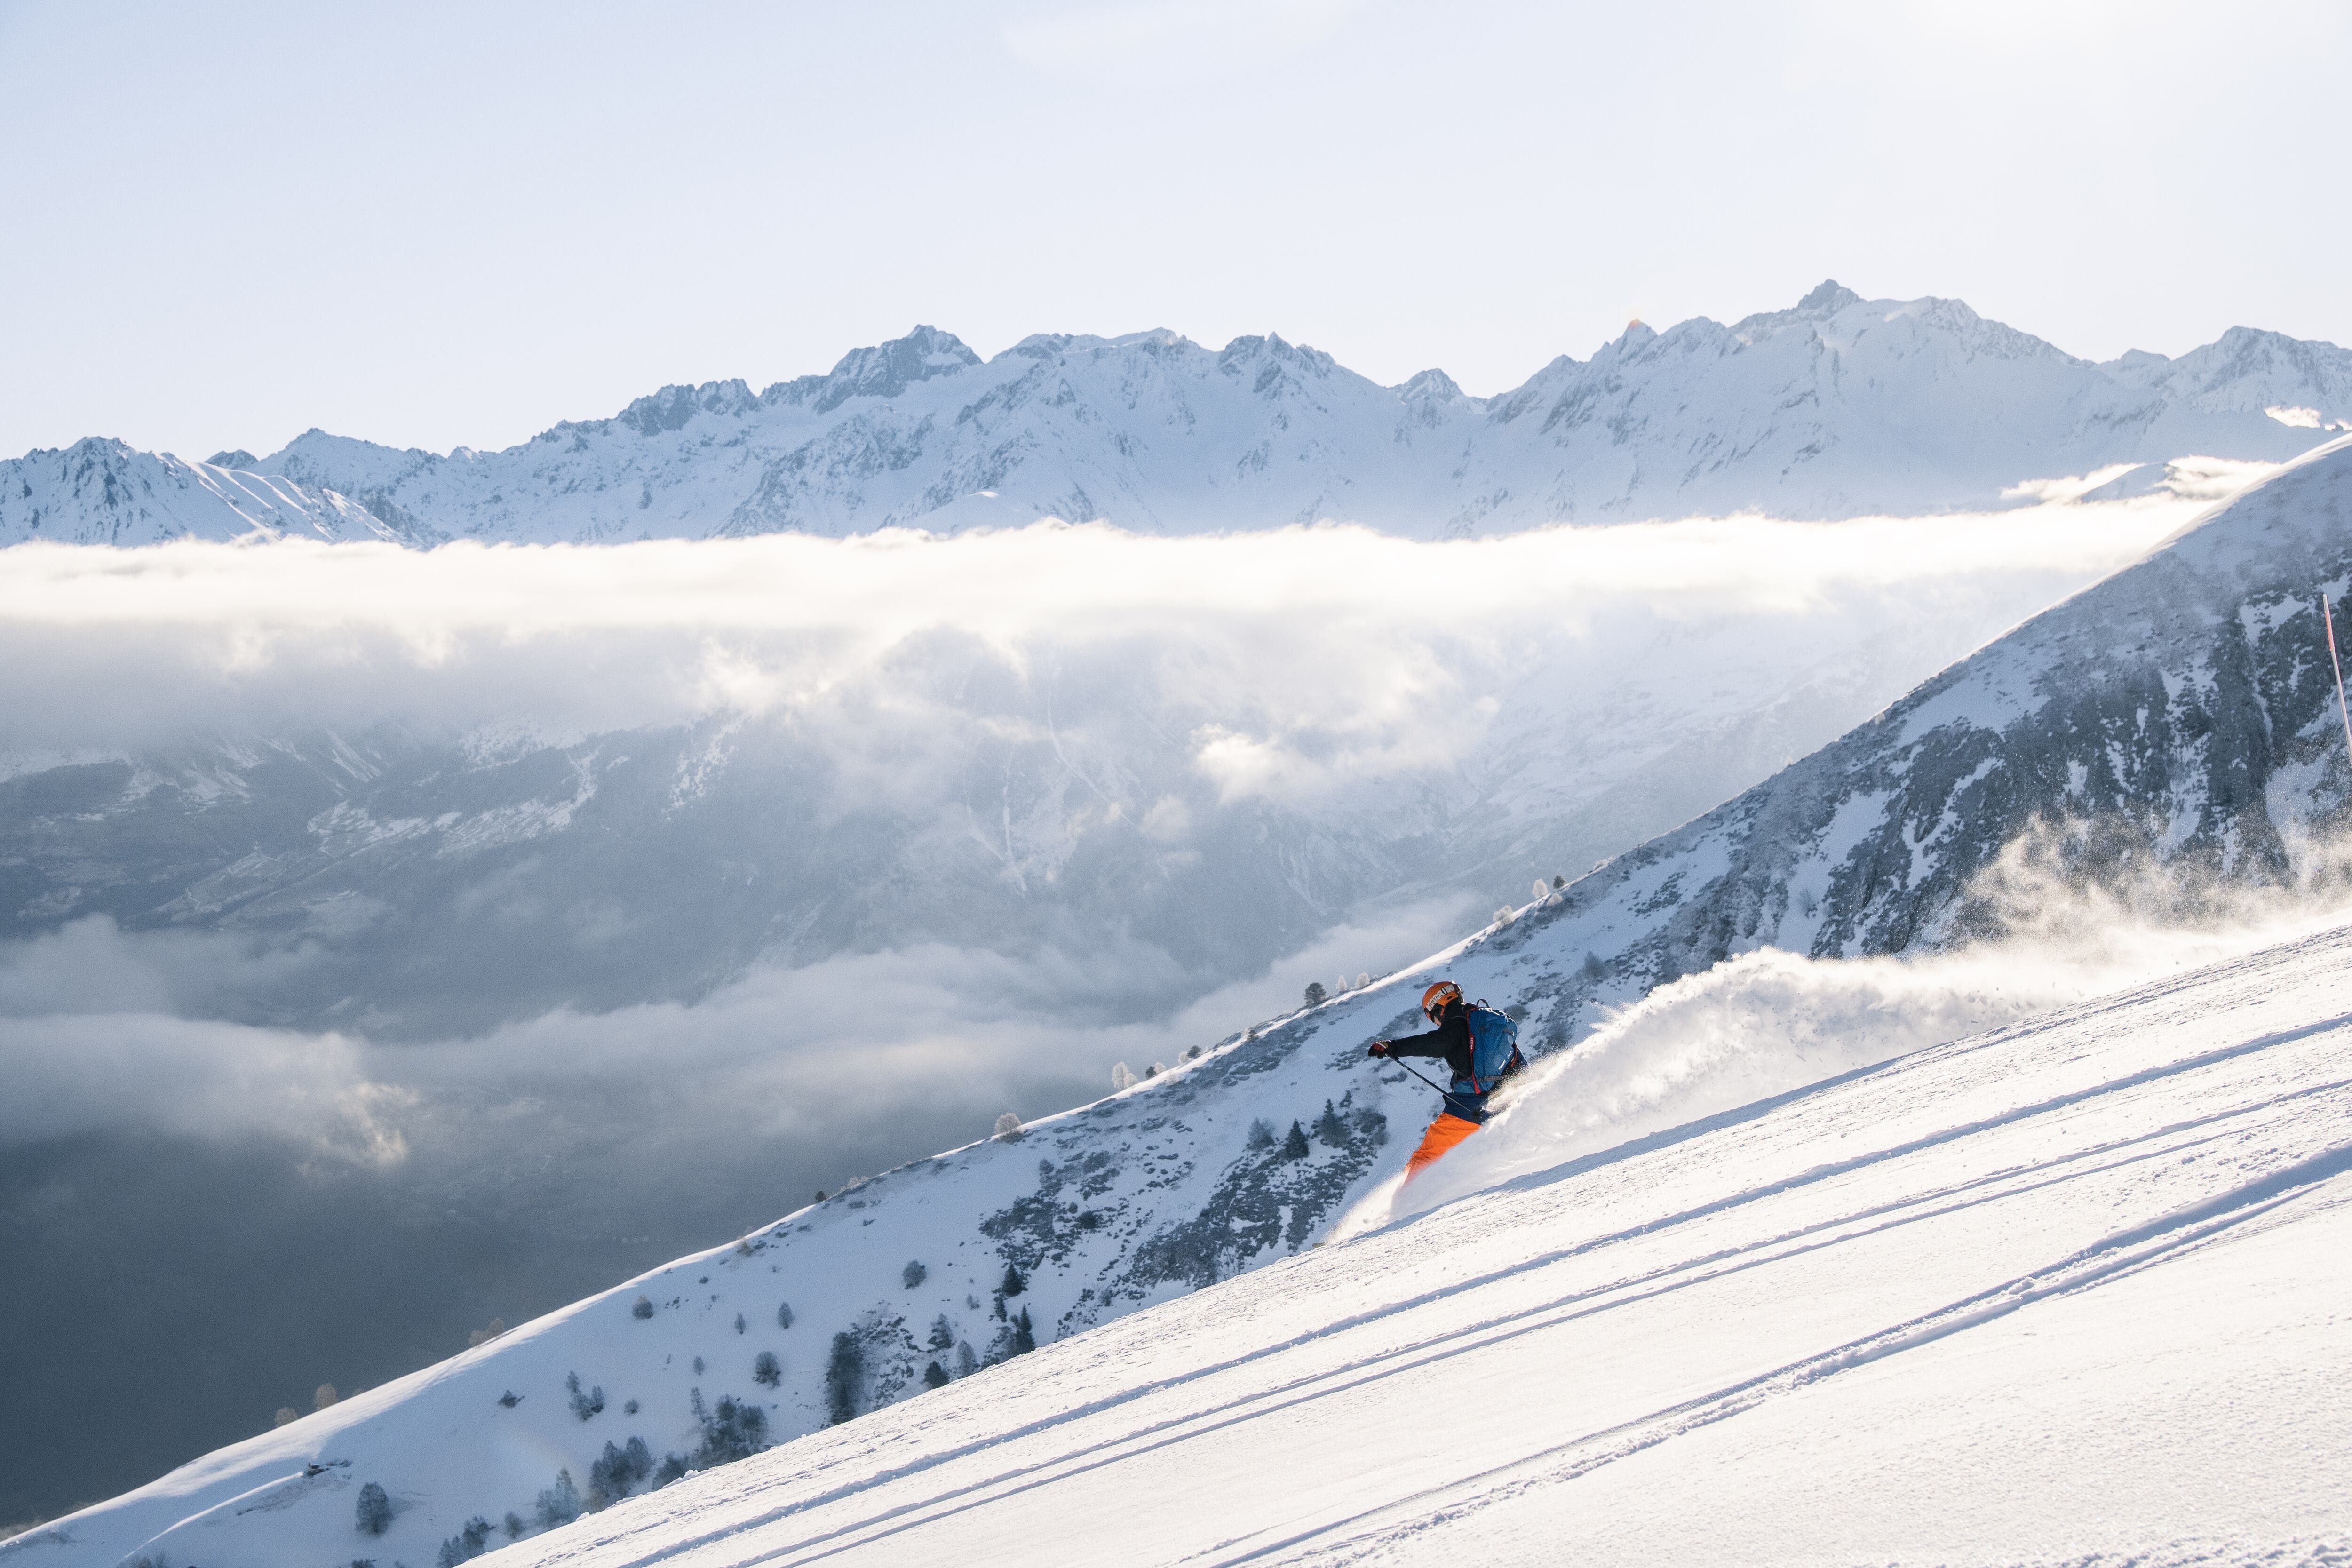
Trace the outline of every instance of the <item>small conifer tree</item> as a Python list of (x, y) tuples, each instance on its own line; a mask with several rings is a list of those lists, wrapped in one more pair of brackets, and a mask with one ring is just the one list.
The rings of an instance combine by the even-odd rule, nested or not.
[(1015, 1265), (1008, 1261), (1006, 1270), (999, 1289), (1002, 1295), (1007, 1298), (1017, 1297), (1025, 1290), (1027, 1281)]
[(793, 1321), (793, 1315), (788, 1302), (779, 1304), (776, 1315), (777, 1327), (789, 1330)]
[(654, 1315), (654, 1306), (647, 1296), (641, 1294), (636, 1297), (630, 1309), (633, 1318), (642, 1321), (651, 1319)]
[(864, 1354), (859, 1342), (848, 1332), (837, 1332), (834, 1337), (825, 1375), (825, 1384), (829, 1416), (832, 1424), (840, 1424), (855, 1417), (864, 1373)]
[(358, 1497), (355, 1512), (355, 1528), (363, 1534), (379, 1537), (386, 1531), (393, 1518), (393, 1510), (386, 1490), (378, 1483), (372, 1480), (362, 1485)]
[(554, 1487), (541, 1491), (536, 1505), (538, 1523), (541, 1529), (551, 1529), (577, 1519), (582, 1511), (582, 1502), (569, 1469), (561, 1468)]
[(995, 1123), (992, 1136), (996, 1139), (1010, 1142), (1018, 1141), (1023, 1132), (1024, 1123), (1016, 1112), (1007, 1110), (1000, 1115)]
[(1316, 1125), (1315, 1136), (1328, 1147), (1341, 1147), (1347, 1141), (1346, 1129), (1331, 1100), (1328, 1097), (1323, 1111)]
[(437, 1559), (439, 1568), (453, 1568), (481, 1554), (486, 1549), (491, 1527), (487, 1518), (477, 1516), (464, 1525), (458, 1534), (446, 1539), (442, 1544)]
[(1310, 1152), (1307, 1135), (1301, 1124), (1295, 1119), (1282, 1146), (1282, 1157), (1286, 1160), (1296, 1161), (1307, 1158)]
[(754, 1360), (752, 1373), (755, 1383), (769, 1387), (779, 1386), (781, 1379), (781, 1367), (778, 1359), (772, 1352), (761, 1351)]
[(927, 1348), (935, 1352), (946, 1352), (951, 1349), (955, 1342), (955, 1337), (951, 1324), (945, 1314), (941, 1313), (936, 1317), (929, 1330)]
[(1247, 1133), (1246, 1145), (1251, 1151), (1262, 1151), (1272, 1147), (1276, 1141), (1272, 1124), (1263, 1117), (1253, 1120)]
[(583, 1393), (577, 1374), (575, 1371), (567, 1375), (566, 1385), (570, 1394), (569, 1406), (577, 1418), (584, 1422), (601, 1412), (605, 1406), (604, 1394), (600, 1384)]
[(917, 1289), (924, 1283), (928, 1276), (927, 1267), (919, 1261), (910, 1259), (902, 1269), (902, 1284), (904, 1289), (910, 1290)]
[(1111, 1073), (1111, 1085), (1113, 1093), (1122, 1092), (1133, 1087), (1138, 1080), (1134, 1073), (1123, 1060), (1114, 1064)]
[(698, 1388), (690, 1393), (690, 1406), (702, 1433), (702, 1441), (693, 1458), (697, 1468), (707, 1468), (745, 1458), (765, 1447), (767, 1416), (763, 1407), (723, 1394), (714, 1410), (706, 1410)]
[(925, 1384), (930, 1388), (937, 1388), (944, 1385), (950, 1381), (950, 1376), (938, 1359), (933, 1359), (927, 1363), (923, 1374)]
[(625, 1447), (607, 1440), (601, 1457), (591, 1465), (588, 1500), (591, 1508), (600, 1510), (629, 1495), (635, 1486), (652, 1473), (654, 1462), (648, 1448), (641, 1437), (632, 1435)]
[(1313, 1007), (1321, 1005), (1328, 999), (1328, 992), (1319, 981), (1308, 983), (1305, 988), (1304, 998), (1307, 1006)]
[(1013, 1321), (1013, 1331), (1012, 1353), (1016, 1355), (1028, 1353), (1037, 1348), (1028, 1310), (1024, 1308)]

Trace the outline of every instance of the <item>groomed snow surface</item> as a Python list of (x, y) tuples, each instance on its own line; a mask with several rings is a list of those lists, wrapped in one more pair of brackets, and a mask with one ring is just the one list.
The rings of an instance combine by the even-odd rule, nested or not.
[(501, 1561), (572, 1565), (972, 1563), (1074, 1563), (1412, 1561), (1667, 1563), (2345, 1563), (2352, 1557), (2352, 927), (1901, 1058), (1529, 1176), (1143, 1311), (922, 1396), (636, 1499), (505, 1550)]

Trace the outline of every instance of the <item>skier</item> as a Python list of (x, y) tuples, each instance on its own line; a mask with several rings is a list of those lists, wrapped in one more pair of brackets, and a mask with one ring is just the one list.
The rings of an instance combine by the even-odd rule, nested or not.
[(1421, 1008), (1436, 1026), (1431, 1031), (1399, 1039), (1373, 1041), (1367, 1049), (1370, 1058), (1391, 1058), (1411, 1057), (1443, 1058), (1451, 1072), (1452, 1088), (1443, 1090), (1443, 1107), (1407, 1164), (1407, 1182), (1472, 1133), (1488, 1118), (1485, 1101), (1502, 1080), (1524, 1064), (1516, 1046), (1516, 1026), (1498, 1011), (1465, 1002), (1457, 984), (1441, 980), (1425, 989)]

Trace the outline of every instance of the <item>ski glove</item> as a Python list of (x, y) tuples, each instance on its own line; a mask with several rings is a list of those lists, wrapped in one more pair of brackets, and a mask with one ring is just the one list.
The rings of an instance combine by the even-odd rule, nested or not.
[(1388, 1042), (1383, 1040), (1372, 1042), (1368, 1047), (1367, 1054), (1369, 1058), (1378, 1058), (1386, 1057)]

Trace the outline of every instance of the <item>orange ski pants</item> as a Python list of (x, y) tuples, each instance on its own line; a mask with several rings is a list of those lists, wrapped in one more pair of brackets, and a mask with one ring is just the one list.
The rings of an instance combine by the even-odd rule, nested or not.
[(1479, 1124), (1449, 1112), (1442, 1112), (1429, 1126), (1420, 1144), (1412, 1156), (1406, 1169), (1406, 1179), (1409, 1183), (1424, 1169), (1478, 1130)]

